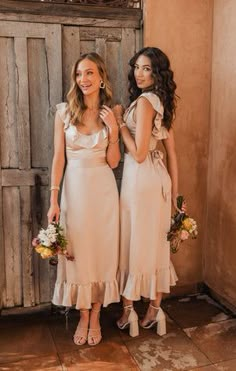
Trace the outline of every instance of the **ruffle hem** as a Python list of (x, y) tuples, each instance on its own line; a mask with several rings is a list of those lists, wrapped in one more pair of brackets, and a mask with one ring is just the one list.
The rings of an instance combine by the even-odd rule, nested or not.
[[(170, 291), (170, 286), (175, 286), (178, 278), (173, 265), (170, 261), (170, 267), (166, 269), (162, 269), (156, 272), (156, 274), (145, 274), (135, 275), (129, 274), (123, 270), (118, 273), (118, 280), (120, 284), (120, 294), (129, 300), (140, 300), (141, 296), (147, 298), (151, 300), (156, 300), (156, 292), (169, 293)], [(166, 278), (169, 276), (169, 279)]]
[(63, 282), (56, 282), (52, 302), (53, 304), (68, 307), (75, 305), (75, 308), (79, 310), (83, 308), (87, 309), (91, 309), (91, 304), (99, 302), (105, 307), (114, 302), (119, 302), (120, 298), (118, 284), (116, 280), (109, 282), (94, 282), (83, 285), (74, 284)]

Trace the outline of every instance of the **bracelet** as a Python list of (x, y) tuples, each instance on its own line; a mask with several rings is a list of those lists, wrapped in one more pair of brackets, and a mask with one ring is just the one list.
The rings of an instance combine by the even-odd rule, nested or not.
[(117, 140), (113, 142), (109, 141), (108, 143), (109, 145), (112, 144), (112, 145), (117, 143), (121, 140), (118, 138)]
[(60, 188), (61, 187), (54, 185), (52, 185), (50, 189), (50, 191), (54, 190), (58, 190), (59, 192)]
[(123, 123), (119, 124), (119, 129), (123, 129), (121, 128), (126, 127), (126, 123), (125, 122), (121, 122)]

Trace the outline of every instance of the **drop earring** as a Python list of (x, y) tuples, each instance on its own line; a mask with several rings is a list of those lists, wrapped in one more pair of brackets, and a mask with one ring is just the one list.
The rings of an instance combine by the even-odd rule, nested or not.
[(101, 80), (100, 83), (100, 88), (103, 89), (105, 88), (105, 84), (104, 81)]

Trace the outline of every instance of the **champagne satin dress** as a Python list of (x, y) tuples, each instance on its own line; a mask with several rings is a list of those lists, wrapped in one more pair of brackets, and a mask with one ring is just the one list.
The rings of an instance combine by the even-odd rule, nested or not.
[(168, 130), (162, 125), (163, 111), (163, 106), (157, 96), (151, 92), (142, 93), (139, 98), (132, 103), (125, 113), (124, 120), (130, 131), (132, 136), (135, 137), (136, 127), (136, 112), (137, 102), (140, 97), (144, 97), (150, 102), (156, 112), (149, 147), (148, 155), (143, 163), (138, 164), (128, 152), (125, 156), (123, 176), (121, 189), (120, 208), (121, 221), (120, 240), (120, 255), (119, 272), (120, 294), (126, 298), (132, 300), (139, 300), (141, 296), (155, 300), (157, 292), (169, 293), (171, 285), (175, 285), (177, 278), (174, 268), (170, 260), (170, 247), (166, 237), (169, 230), (171, 218), (171, 180), (163, 161), (163, 154), (157, 148), (158, 141), (168, 138)]
[(62, 103), (56, 106), (64, 125), (66, 148), (66, 156), (67, 162), (64, 176), (60, 208), (61, 208), (60, 222), (63, 227), (68, 243), (67, 247), (69, 254), (74, 255), (75, 261), (66, 260), (65, 256), (60, 256), (57, 268), (57, 278), (52, 302), (57, 305), (70, 306), (75, 305), (76, 309), (91, 308), (91, 303), (99, 302), (106, 306), (110, 303), (120, 301), (118, 285), (116, 277), (117, 273), (119, 241), (119, 206), (117, 186), (112, 170), (106, 162), (106, 151), (108, 144), (108, 137), (106, 127), (94, 134), (88, 135), (80, 133), (76, 127), (70, 124), (70, 118), (66, 111), (66, 103)]

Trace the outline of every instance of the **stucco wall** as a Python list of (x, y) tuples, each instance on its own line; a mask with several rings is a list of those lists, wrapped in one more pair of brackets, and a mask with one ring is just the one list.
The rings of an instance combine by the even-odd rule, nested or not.
[(236, 186), (236, 0), (215, 0), (214, 4), (213, 27), (212, 79), (210, 140), (209, 147), (208, 184), (207, 202), (208, 204), (207, 219), (207, 230), (204, 248), (204, 280), (213, 290), (232, 304), (236, 306)]
[(189, 213), (199, 222), (199, 236), (197, 240), (185, 242), (179, 252), (172, 259), (177, 271), (180, 286), (192, 285), (202, 281), (202, 250), (206, 217), (206, 201), (209, 129), (211, 60), (212, 48), (212, 22), (213, 0), (144, 0), (144, 46), (159, 46), (170, 58), (178, 88), (177, 93), (180, 97), (178, 104), (177, 117), (174, 125), (179, 166), (179, 191), (187, 197)]

